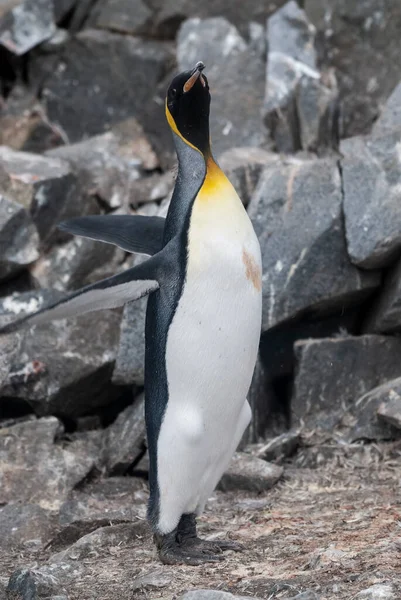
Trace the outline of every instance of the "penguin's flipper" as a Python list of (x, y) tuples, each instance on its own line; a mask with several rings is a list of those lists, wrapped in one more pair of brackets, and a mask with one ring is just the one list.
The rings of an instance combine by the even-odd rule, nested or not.
[(80, 316), (85, 313), (103, 309), (117, 308), (129, 302), (140, 298), (158, 289), (159, 285), (156, 275), (162, 262), (161, 253), (152, 258), (121, 273), (87, 286), (70, 294), (64, 298), (34, 313), (6, 325), (0, 329), (0, 334), (8, 334), (19, 330), (24, 326), (39, 325), (54, 320)]
[(154, 255), (162, 249), (165, 218), (154, 216), (130, 215), (97, 215), (95, 216), (89, 216), (73, 218), (63, 222), (59, 226), (60, 230), (73, 234), (116, 245), (128, 252), (149, 255)]

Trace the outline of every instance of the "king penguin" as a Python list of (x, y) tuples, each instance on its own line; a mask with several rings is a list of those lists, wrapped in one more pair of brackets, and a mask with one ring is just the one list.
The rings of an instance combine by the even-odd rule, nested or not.
[(247, 397), (257, 356), (261, 326), (261, 260), (259, 244), (251, 222), (235, 190), (212, 157), (209, 129), (210, 94), (203, 63), (198, 62), (193, 70), (184, 72), (174, 78), (167, 92), (166, 114), (173, 136), (179, 163), (176, 184), (166, 218), (117, 215), (91, 216), (71, 219), (59, 226), (64, 231), (116, 245), (128, 251), (151, 255), (148, 260), (124, 272), (76, 291), (60, 301), (1, 328), (0, 333), (9, 333), (24, 325), (32, 325), (104, 308), (113, 308), (147, 295), (145, 370), (145, 414), (150, 465), (149, 476), (150, 493), (148, 515), (160, 559), (167, 564), (183, 563), (194, 565), (221, 560), (223, 551), (242, 549), (236, 542), (221, 540), (207, 541), (197, 537), (196, 520), (225, 470), (251, 418), (251, 412)]

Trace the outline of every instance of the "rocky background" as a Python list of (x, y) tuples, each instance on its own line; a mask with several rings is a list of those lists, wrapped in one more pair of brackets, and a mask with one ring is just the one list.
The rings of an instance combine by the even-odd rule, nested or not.
[[(205, 535), (229, 533), (247, 545), (246, 552), (212, 568), (163, 567), (158, 564), (145, 521), (147, 464), (143, 417), (144, 299), (116, 311), (106, 311), (0, 338), (0, 599), (47, 600), (182, 597), (188, 600), (233, 600), (234, 596), (311, 600), (343, 598), (398, 600), (401, 596), (399, 573), (401, 539), (395, 523), (400, 518), (401, 420), (401, 43), (401, 5), (399, 0), (275, 0), (0, 0), (0, 323), (36, 309), (65, 292), (127, 268), (137, 259), (114, 247), (58, 232), (56, 224), (70, 216), (116, 212), (165, 216), (174, 182), (175, 155), (164, 115), (164, 93), (173, 74), (204, 60), (212, 92), (211, 124), (214, 154), (236, 187), (254, 223), (263, 251), (263, 322), (260, 353), (250, 394), (255, 418), (228, 473), (223, 478), (200, 527)], [(220, 592), (190, 591), (197, 588), (214, 588)]]

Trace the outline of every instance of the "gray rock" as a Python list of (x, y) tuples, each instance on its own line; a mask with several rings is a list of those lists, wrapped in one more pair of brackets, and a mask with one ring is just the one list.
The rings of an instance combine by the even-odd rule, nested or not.
[(76, 563), (64, 563), (56, 564), (44, 565), (38, 568), (16, 570), (11, 576), (6, 590), (9, 598), (17, 597), (22, 600), (69, 600), (65, 586), (82, 575), (83, 567)]
[(29, 421), (6, 428), (0, 428), (0, 503), (14, 502), (17, 497), (20, 502), (29, 503), (33, 501), (44, 509), (54, 510), (59, 507), (73, 487), (87, 475), (94, 465), (94, 458), (86, 448), (81, 448), (79, 452), (74, 452), (55, 443), (56, 436), (61, 434), (63, 430), (59, 421), (54, 416), (33, 421)]
[(52, 36), (55, 31), (53, 1), (49, 0), (15, 0), (8, 4), (9, 11), (7, 11), (7, 2), (4, 8), (0, 8), (0, 44), (16, 55), (22, 55), (34, 47)]
[(157, 589), (165, 587), (171, 583), (172, 576), (162, 570), (156, 570), (137, 577), (132, 581), (131, 588), (132, 591), (141, 590), (148, 590)]
[[(204, 589), (200, 589), (187, 592), (178, 598), (178, 600), (245, 600), (245, 597), (241, 596), (237, 596), (230, 593), (219, 590)], [(254, 600), (258, 600), (256, 597)]]
[(159, 81), (164, 76), (172, 57), (170, 45), (164, 42), (144, 41), (138, 38), (96, 30), (84, 30), (65, 44), (63, 55), (58, 61), (51, 75), (46, 79), (42, 95), (49, 119), (61, 128), (70, 142), (76, 142), (86, 137), (103, 132), (112, 125), (133, 116), (141, 121)]
[(51, 288), (62, 291), (66, 291), (76, 289), (88, 283), (91, 275), (94, 271), (111, 263), (116, 265), (123, 262), (125, 255), (123, 251), (112, 245), (81, 237), (77, 237), (61, 246), (56, 246), (46, 255), (41, 258), (30, 270), (32, 276), (40, 288)]
[(299, 316), (306, 312), (323, 313), (349, 306), (367, 296), (379, 285), (380, 279), (377, 273), (366, 273), (353, 266), (348, 259), (343, 226), (341, 180), (335, 160), (300, 160), (296, 158), (283, 160), (266, 168), (261, 177), (248, 209), (261, 245), (263, 269), (263, 311), (262, 330), (265, 331), (285, 321)]
[(236, 28), (223, 17), (202, 20), (190, 19), (183, 24), (179, 31), (177, 41), (177, 56), (179, 70), (190, 69), (201, 57), (204, 62), (212, 96), (211, 125), (213, 150), (217, 157), (223, 151), (236, 146), (262, 146), (267, 139), (260, 114), (263, 102), (265, 69), (265, 59), (251, 43), (247, 44)]
[(248, 447), (247, 450), (256, 457), (268, 461), (272, 461), (279, 462), (295, 453), (301, 441), (300, 433), (297, 429), (292, 431), (286, 432), (272, 439), (265, 443), (256, 444)]
[(111, 208), (118, 208), (122, 206), (127, 206), (137, 200), (136, 185), (144, 170), (149, 171), (157, 168), (159, 164), (157, 157), (153, 150), (140, 125), (133, 118), (125, 121), (108, 132), (88, 139), (78, 143), (59, 147), (47, 152), (48, 156), (59, 158), (68, 161), (80, 179), (81, 183), (87, 194), (98, 197)]
[[(341, 420), (347, 412), (355, 410), (355, 405), (360, 397), (377, 386), (401, 375), (401, 367), (398, 357), (401, 350), (401, 339), (369, 335), (364, 336), (307, 340), (296, 342), (294, 348), (297, 363), (297, 367), (291, 404), (294, 424), (302, 423), (308, 429), (320, 428), (329, 431), (340, 424)], [(317, 372), (325, 375), (321, 377), (316, 377)]]
[(375, 0), (359, 0), (355, 3), (344, 0), (305, 0), (304, 5), (306, 13), (317, 29), (319, 53), (319, 64), (324, 68), (334, 68), (337, 74), (341, 100), (343, 138), (369, 132), (373, 121), (377, 115), (379, 105), (384, 102), (400, 79), (401, 57), (399, 50), (399, 32), (401, 25), (401, 6), (398, 0), (383, 2)]
[(0, 548), (16, 548), (33, 541), (39, 545), (43, 545), (50, 539), (52, 532), (52, 522), (49, 513), (39, 506), (35, 504), (9, 504), (0, 508)]
[(364, 331), (368, 333), (379, 333), (399, 331), (401, 328), (401, 261), (398, 261), (396, 265), (387, 273), (379, 296), (370, 310), (364, 326)]
[(124, 474), (128, 469), (144, 452), (145, 434), (144, 411), (144, 398), (143, 394), (133, 402), (133, 404), (127, 407), (107, 429), (104, 434), (104, 442), (103, 459), (107, 472), (115, 474)]
[(152, 12), (143, 0), (101, 0), (95, 6), (89, 19), (89, 25), (100, 29), (107, 29), (118, 32), (133, 35), (143, 35), (151, 32)]
[[(20, 345), (20, 339), (12, 335), (4, 335), (0, 337), (0, 389), (8, 379), (12, 366), (14, 360), (19, 351)], [(4, 319), (1, 320), (2, 324), (6, 322)]]
[(401, 250), (401, 197), (400, 193), (401, 173), (401, 164), (399, 160), (399, 146), (401, 139), (401, 130), (381, 137), (369, 138), (358, 137), (345, 140), (341, 144), (344, 193), (344, 208), (347, 243), (349, 255), (353, 263), (367, 269), (387, 267)]
[[(99, 314), (91, 313), (75, 319), (57, 321), (41, 326), (34, 326), (26, 330), (19, 353), (15, 359), (19, 371), (24, 372), (24, 366), (34, 363), (43, 365), (38, 377), (30, 378), (12, 379), (3, 388), (3, 395), (9, 398), (20, 398), (30, 403), (36, 413), (40, 415), (56, 414), (70, 418), (74, 418), (113, 401), (117, 393), (110, 382), (118, 344), (118, 331), (120, 320), (120, 312), (109, 310)], [(41, 291), (16, 295), (3, 299), (1, 309), (18, 317), (27, 312), (32, 312), (45, 305), (50, 295)]]
[(361, 600), (394, 600), (396, 599), (394, 586), (391, 583), (381, 584), (376, 584), (359, 592), (355, 597), (356, 599)]
[(55, 20), (57, 24), (64, 19), (72, 10), (78, 2), (78, 0), (53, 0)]
[(36, 154), (23, 152), (17, 152), (5, 147), (0, 147), (0, 164), (5, 174), (0, 180), (0, 191), (8, 195), (21, 204), (29, 211), (37, 228), (42, 242), (46, 244), (67, 239), (67, 235), (56, 231), (57, 225), (60, 221), (70, 217), (99, 212), (96, 202), (91, 198), (81, 194), (77, 186), (77, 180), (68, 163), (59, 159), (40, 156)]
[(317, 58), (315, 48), (315, 28), (308, 20), (305, 13), (294, 0), (291, 0), (270, 17), (267, 24), (268, 56), (264, 110), (265, 120), (278, 151), (291, 152), (301, 149), (317, 150), (326, 145), (330, 148), (332, 144), (332, 131), (335, 126), (335, 113), (334, 108), (337, 97), (335, 78), (332, 74), (330, 85), (325, 85), (317, 67)]
[(401, 128), (401, 82), (394, 89), (385, 104), (379, 117), (372, 128), (372, 136), (380, 136), (391, 133), (395, 130)]
[(259, 492), (267, 490), (274, 486), (281, 477), (283, 473), (283, 468), (277, 465), (271, 464), (263, 460), (242, 452), (236, 452), (227, 471), (223, 475), (217, 487), (222, 491), (239, 490), (243, 490)]
[(51, 560), (52, 563), (67, 563), (72, 560), (74, 563), (81, 561), (91, 553), (95, 552), (99, 553), (111, 547), (116, 546), (122, 547), (133, 544), (147, 532), (147, 524), (144, 522), (138, 522), (134, 524), (121, 524), (100, 528), (84, 536), (65, 550), (52, 555)]
[(174, 186), (174, 177), (173, 172), (169, 171), (161, 174), (157, 173), (154, 173), (146, 177), (133, 181), (130, 187), (128, 197), (131, 208), (135, 209), (142, 204), (156, 202), (162, 200), (171, 194)]
[(271, 153), (261, 148), (249, 147), (239, 147), (228, 150), (221, 155), (219, 159), (219, 165), (232, 183), (245, 206), (249, 206), (248, 205), (264, 168), (271, 163), (275, 163), (279, 160), (277, 154)]
[(320, 600), (320, 596), (317, 595), (314, 591), (310, 590), (306, 590), (306, 591), (300, 593), (295, 596), (293, 596), (288, 600)]
[(353, 412), (355, 418), (355, 422), (348, 438), (351, 441), (362, 439), (378, 440), (401, 439), (401, 433), (392, 426), (397, 424), (397, 405), (400, 401), (401, 377), (378, 386), (368, 392), (357, 399)]
[(5, 279), (17, 273), (36, 260), (39, 256), (38, 248), (39, 244), (39, 238), (37, 230), (29, 214), (22, 205), (4, 196), (0, 192), (0, 279)]

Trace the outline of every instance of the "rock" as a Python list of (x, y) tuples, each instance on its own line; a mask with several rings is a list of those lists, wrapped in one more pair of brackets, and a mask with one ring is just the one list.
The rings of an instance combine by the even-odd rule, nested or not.
[(54, 510), (58, 508), (65, 499), (69, 491), (88, 474), (94, 464), (94, 457), (90, 455), (87, 448), (80, 452), (74, 452), (55, 443), (55, 439), (63, 430), (60, 422), (54, 416), (33, 421), (29, 421), (6, 428), (0, 428), (0, 503), (14, 502), (17, 497), (20, 502), (29, 503), (33, 500), (43, 509)]
[(344, 193), (344, 205), (346, 236), (349, 255), (353, 263), (367, 269), (381, 268), (389, 265), (401, 250), (401, 204), (400, 199), (401, 165), (399, 158), (399, 145), (401, 141), (401, 130), (380, 137), (370, 138), (357, 137), (345, 140), (341, 144)]
[(306, 0), (303, 4), (307, 15), (317, 29), (317, 46), (319, 50), (319, 63), (323, 69), (334, 68), (337, 75), (341, 101), (342, 125), (342, 138), (369, 132), (373, 121), (378, 113), (378, 108), (387, 98), (400, 79), (401, 59), (399, 48), (399, 32), (401, 25), (401, 6), (398, 0), (384, 2), (373, 0), (361, 0), (357, 2), (349, 2), (341, 0)]
[(135, 578), (132, 583), (131, 591), (142, 590), (148, 590), (157, 589), (165, 587), (171, 583), (171, 574), (170, 576), (162, 570), (157, 570)]
[(39, 545), (43, 545), (50, 539), (52, 531), (51, 528), (52, 523), (49, 517), (49, 513), (36, 504), (9, 504), (0, 508), (0, 548), (15, 548), (34, 542)]
[(348, 438), (351, 441), (362, 439), (381, 440), (401, 439), (401, 434), (392, 426), (400, 423), (397, 417), (397, 406), (400, 402), (401, 377), (382, 384), (372, 389), (357, 399), (353, 413), (355, 416), (355, 423)]
[(107, 472), (114, 474), (124, 474), (144, 452), (145, 446), (144, 399), (143, 394), (133, 402), (133, 404), (127, 407), (105, 431), (103, 457)]
[(53, 0), (54, 8), (55, 20), (57, 24), (64, 19), (68, 14), (72, 12), (79, 0)]
[(282, 434), (270, 440), (264, 444), (258, 444), (248, 447), (248, 451), (258, 458), (268, 461), (280, 462), (285, 458), (292, 456), (296, 451), (301, 442), (300, 432), (296, 430), (293, 430)]
[(247, 207), (252, 196), (264, 167), (272, 163), (276, 163), (278, 159), (277, 155), (260, 148), (246, 147), (241, 147), (228, 150), (221, 155), (219, 159), (219, 165), (232, 183), (245, 206)]
[(20, 338), (16, 339), (15, 336), (7, 335), (2, 335), (0, 338), (0, 391), (4, 384), (8, 379), (12, 366), (15, 357), (18, 353), (20, 348)]
[[(302, 423), (308, 429), (320, 428), (326, 430), (331, 430), (341, 422), (341, 418), (350, 410), (355, 410), (355, 404), (361, 396), (377, 386), (401, 375), (401, 366), (398, 359), (401, 348), (401, 339), (370, 335), (351, 337), (304, 340), (295, 343), (294, 348), (297, 364), (293, 395), (291, 402), (294, 424)], [(324, 373), (324, 377), (316, 377), (316, 373)]]
[(0, 192), (0, 279), (5, 279), (17, 273), (36, 260), (39, 256), (38, 248), (39, 244), (39, 238), (37, 230), (29, 214), (22, 205), (4, 196)]
[(306, 590), (306, 591), (300, 593), (295, 596), (293, 596), (288, 600), (320, 600), (320, 596), (317, 595), (314, 591), (310, 590)]
[(394, 587), (391, 583), (387, 584), (376, 584), (359, 592), (355, 597), (356, 599), (361, 600), (395, 600), (396, 597)]
[(6, 591), (10, 599), (14, 597), (23, 600), (66, 600), (70, 599), (64, 586), (82, 576), (83, 566), (76, 563), (69, 564), (64, 562), (63, 564), (56, 564), (44, 565), (38, 568), (26, 569), (17, 569), (11, 576)]
[[(26, 330), (16, 362), (18, 366), (17, 371), (24, 371), (24, 366), (36, 361), (43, 365), (38, 378), (11, 381), (3, 388), (3, 395), (9, 398), (19, 398), (28, 402), (39, 415), (55, 414), (68, 418), (74, 418), (113, 401), (117, 393), (110, 382), (117, 349), (120, 312), (111, 310), (100, 313), (89, 313), (76, 319), (55, 321), (41, 326), (33, 326)], [(60, 296), (39, 291), (5, 298), (1, 304), (0, 309), (16, 316), (26, 312), (33, 312), (45, 304), (49, 300)]]
[(400, 331), (401, 327), (401, 261), (398, 261), (394, 267), (387, 273), (380, 294), (370, 311), (364, 325), (364, 331), (367, 333), (379, 333)]
[(366, 273), (357, 269), (348, 259), (343, 226), (341, 179), (335, 162), (327, 159), (300, 160), (291, 158), (282, 160), (265, 168), (248, 208), (248, 212), (252, 220), (261, 245), (263, 269), (262, 283), (263, 287), (263, 309), (262, 332), (279, 324), (307, 313), (321, 314), (342, 310), (368, 296), (379, 285), (380, 279), (377, 273)]
[(179, 25), (185, 18), (196, 17), (205, 18), (210, 17), (223, 16), (231, 23), (240, 30), (242, 35), (249, 35), (250, 22), (265, 23), (267, 17), (277, 9), (277, 7), (283, 4), (286, 0), (278, 0), (274, 2), (264, 2), (262, 3), (258, 0), (249, 0), (245, 3), (241, 2), (228, 2), (225, 0), (206, 0), (200, 3), (195, 0), (150, 0), (147, 4), (155, 11), (154, 22), (154, 35), (165, 37), (174, 38)]
[(106, 29), (117, 32), (133, 35), (147, 35), (151, 30), (152, 12), (143, 0), (101, 0), (95, 6), (89, 19), (89, 25), (100, 29)]
[(242, 452), (236, 452), (228, 469), (222, 477), (217, 487), (222, 491), (239, 490), (244, 490), (258, 492), (267, 490), (274, 486), (276, 482), (280, 479), (283, 473), (283, 468), (279, 466), (268, 463), (263, 460)]
[(270, 17), (267, 24), (268, 56), (264, 109), (265, 121), (270, 131), (276, 150), (282, 152), (293, 152), (300, 149), (318, 150), (335, 145), (332, 134), (336, 129), (336, 112), (337, 92), (334, 74), (325, 83), (317, 68), (317, 58), (315, 48), (315, 29), (295, 0), (291, 0)]
[(31, 269), (31, 274), (40, 288), (51, 288), (62, 291), (74, 290), (87, 284), (93, 271), (111, 263), (117, 264), (123, 262), (125, 255), (123, 251), (113, 245), (82, 237), (77, 237), (61, 246), (56, 246), (46, 255), (39, 260)]
[(134, 116), (141, 122), (142, 116), (146, 113), (150, 99), (155, 91), (158, 83), (164, 75), (171, 61), (171, 46), (165, 42), (146, 41), (128, 36), (96, 30), (86, 30), (79, 33), (65, 44), (63, 53), (51, 75), (46, 79), (42, 95), (49, 119), (62, 129), (70, 142), (76, 142), (93, 135), (103, 132), (114, 124)]
[(125, 121), (108, 132), (88, 139), (78, 143), (59, 147), (47, 152), (48, 156), (55, 157), (68, 161), (80, 179), (81, 183), (87, 194), (98, 197), (111, 208), (127, 207), (137, 201), (136, 185), (143, 172), (156, 169), (159, 165), (158, 159), (140, 125), (133, 118)]
[[(178, 600), (247, 600), (242, 596), (234, 596), (233, 594), (219, 590), (204, 589), (200, 589), (187, 592), (178, 598)], [(246, 598), (250, 600), (250, 596)], [(254, 600), (258, 600), (256, 597)]]
[(300, 449), (295, 458), (295, 464), (297, 468), (308, 469), (321, 469), (326, 466), (341, 468), (345, 468), (351, 466), (355, 469), (368, 469), (371, 464), (380, 462), (383, 458), (383, 454), (382, 449), (375, 444), (352, 443), (345, 443), (343, 439), (339, 443), (333, 442), (326, 444), (319, 443), (317, 445), (304, 447)]
[(0, 9), (0, 44), (16, 55), (22, 55), (45, 40), (51, 37), (55, 31), (53, 1), (51, 0), (13, 0)]
[(211, 126), (213, 150), (217, 158), (221, 152), (236, 146), (261, 146), (267, 141), (260, 114), (263, 102), (265, 69), (265, 57), (252, 47), (251, 43), (247, 44), (236, 28), (222, 17), (207, 19), (189, 19), (180, 28), (177, 39), (177, 57), (179, 70), (191, 69), (201, 56), (206, 66), (206, 72), (212, 95)]
[(395, 130), (401, 128), (401, 83), (399, 83), (392, 92), (384, 106), (379, 117), (375, 123), (372, 130), (372, 135), (381, 137), (383, 135), (390, 134)]
[(53, 555), (50, 560), (54, 563), (64, 563), (69, 561), (80, 562), (91, 553), (95, 552), (101, 555), (104, 552), (108, 552), (109, 547), (122, 547), (133, 544), (142, 538), (145, 533), (148, 533), (146, 522), (138, 522), (134, 524), (121, 524), (100, 528), (84, 536), (68, 548)]
[(142, 204), (147, 203), (156, 202), (162, 200), (171, 194), (174, 186), (174, 177), (172, 172), (167, 172), (162, 174), (154, 173), (152, 175), (133, 181), (130, 187), (128, 197), (131, 208), (135, 209)]
[(100, 212), (94, 199), (81, 194), (77, 187), (77, 181), (68, 163), (59, 159), (40, 156), (32, 153), (17, 152), (5, 147), (0, 147), (0, 164), (5, 173), (4, 177), (0, 177), (0, 190), (21, 204), (29, 211), (38, 230), (41, 241), (47, 245), (54, 242), (68, 239), (67, 235), (56, 231), (58, 223), (66, 218)]

